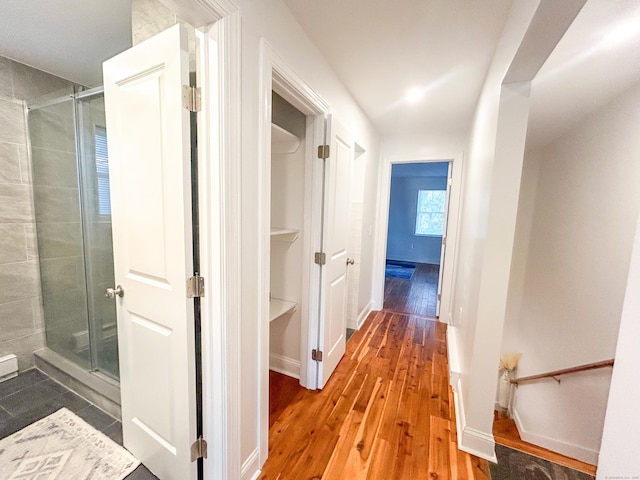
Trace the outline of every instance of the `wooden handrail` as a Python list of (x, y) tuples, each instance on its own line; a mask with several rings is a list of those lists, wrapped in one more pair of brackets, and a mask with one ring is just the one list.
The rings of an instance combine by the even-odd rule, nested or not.
[(511, 380), (510, 383), (517, 385), (521, 383), (544, 378), (551, 378), (567, 374), (596, 369), (608, 367), (613, 367), (614, 363), (614, 359), (607, 360), (578, 366), (544, 373), (535, 375), (518, 378)]

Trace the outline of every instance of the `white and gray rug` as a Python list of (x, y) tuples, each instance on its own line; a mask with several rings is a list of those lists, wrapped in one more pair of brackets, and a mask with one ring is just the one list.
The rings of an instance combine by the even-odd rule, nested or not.
[(121, 480), (134, 470), (140, 462), (125, 449), (85, 422), (66, 408), (62, 409), (34, 423), (6, 438), (0, 440), (0, 480)]

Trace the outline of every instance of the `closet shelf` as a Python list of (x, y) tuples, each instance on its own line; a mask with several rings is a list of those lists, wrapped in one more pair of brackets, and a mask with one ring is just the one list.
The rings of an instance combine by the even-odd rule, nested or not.
[(271, 238), (275, 240), (285, 241), (290, 242), (294, 242), (298, 238), (299, 234), (299, 229), (290, 229), (286, 228), (272, 227), (271, 230)]
[(297, 305), (297, 303), (275, 298), (270, 298), (270, 311), (269, 320), (270, 322), (279, 317), (293, 310)]
[(271, 126), (271, 133), (272, 153), (293, 153), (297, 151), (300, 145), (301, 141), (298, 137), (284, 129), (272, 123)]

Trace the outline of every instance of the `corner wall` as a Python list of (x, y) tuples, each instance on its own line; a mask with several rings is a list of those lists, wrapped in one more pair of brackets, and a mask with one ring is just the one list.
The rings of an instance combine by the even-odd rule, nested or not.
[[(566, 135), (535, 154), (538, 166), (537, 183), (525, 272), (521, 289), (512, 284), (509, 295), (521, 299), (519, 310), (515, 304), (508, 320), (510, 334), (504, 337), (503, 351), (523, 352), (517, 376), (525, 376), (614, 358), (640, 196), (637, 180), (640, 176), (640, 140), (637, 135), (637, 126), (640, 121), (640, 86), (637, 86), (592, 114)], [(593, 464), (597, 463), (611, 376), (610, 368), (563, 377), (560, 385), (550, 379), (520, 386), (516, 392), (514, 411), (522, 439)]]

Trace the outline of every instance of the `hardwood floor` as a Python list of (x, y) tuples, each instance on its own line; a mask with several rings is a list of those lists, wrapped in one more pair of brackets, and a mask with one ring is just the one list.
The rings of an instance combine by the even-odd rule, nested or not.
[(384, 310), (400, 313), (417, 315), (430, 318), (436, 318), (437, 294), (438, 285), (439, 265), (424, 264), (418, 263), (411, 279), (407, 280), (393, 277), (385, 277)]
[(453, 401), (448, 382), (447, 356), (445, 339), (446, 325), (424, 318), (382, 311), (372, 313), (348, 344), (346, 353), (323, 391), (300, 390), (269, 429), (269, 457), (262, 470), (261, 479), (421, 480), (489, 480), (488, 463), (457, 449)]
[(537, 457), (542, 458), (567, 467), (595, 476), (597, 467), (593, 465), (574, 459), (532, 444), (525, 442), (521, 438), (514, 420), (501, 415), (495, 411), (493, 429), (493, 433), (496, 443), (524, 452)]

